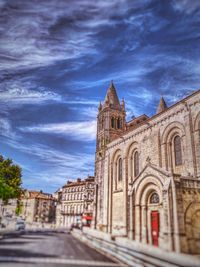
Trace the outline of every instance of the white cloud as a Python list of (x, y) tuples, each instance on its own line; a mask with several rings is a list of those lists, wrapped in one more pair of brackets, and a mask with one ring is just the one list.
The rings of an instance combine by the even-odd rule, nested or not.
[[(2, 60), (0, 70), (25, 69), (51, 65), (60, 60), (66, 60), (79, 58), (85, 55), (95, 55), (99, 53), (95, 48), (96, 41), (92, 36), (96, 34), (97, 28), (111, 23), (110, 18), (113, 14), (114, 11), (118, 13), (127, 8), (124, 4), (127, 0), (119, 0), (104, 2), (102, 5), (101, 1), (97, 1), (93, 4), (89, 1), (80, 0), (75, 4), (66, 4), (66, 1), (57, 1), (50, 3), (47, 1), (40, 1), (40, 5), (35, 5), (27, 1), (26, 3), (18, 1), (17, 8), (14, 13), (11, 7), (7, 7), (7, 19), (2, 26), (3, 37), (0, 42)], [(57, 26), (63, 18), (72, 20), (75, 28), (71, 27), (62, 32), (57, 31)], [(82, 19), (82, 15), (87, 8), (91, 9), (90, 16), (84, 20)], [(83, 29), (87, 28), (87, 30), (77, 30), (77, 28)]]
[(15, 137), (15, 133), (13, 131), (10, 120), (9, 120), (5, 118), (0, 118), (0, 135), (1, 135), (5, 137), (11, 138)]
[(34, 87), (36, 87), (33, 82), (27, 82), (17, 81), (18, 80), (10, 82), (4, 83), (4, 89), (0, 89), (0, 102), (5, 102), (8, 104), (7, 105), (15, 103), (16, 104), (23, 104), (30, 103), (39, 104), (46, 101), (61, 101), (61, 96), (56, 93), (52, 92), (40, 87), (41, 88), (34, 89)]
[(88, 141), (92, 141), (96, 139), (96, 120), (93, 121), (75, 122), (58, 123), (48, 124), (41, 124), (36, 126), (20, 127), (19, 130), (23, 132), (41, 133), (56, 134), (68, 136), (72, 139), (79, 140)]
[(190, 14), (195, 12), (199, 13), (200, 11), (200, 1), (198, 0), (173, 0), (172, 3), (173, 6), (175, 10), (179, 11), (180, 12), (185, 12), (185, 13), (190, 15)]

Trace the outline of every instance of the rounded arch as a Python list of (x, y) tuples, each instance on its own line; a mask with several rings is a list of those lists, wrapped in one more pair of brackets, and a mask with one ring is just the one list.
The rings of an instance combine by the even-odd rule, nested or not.
[[(136, 210), (134, 210), (137, 221), (135, 221), (136, 240), (151, 244), (155, 246), (162, 246), (162, 238), (164, 221), (163, 216), (163, 199), (162, 194), (163, 184), (162, 177), (161, 179), (156, 176), (152, 175), (148, 175), (142, 178), (138, 184), (135, 191), (135, 198), (134, 196), (135, 201), (134, 205)], [(157, 203), (150, 203), (149, 200), (153, 193), (157, 193), (159, 200)], [(156, 224), (156, 230), (155, 226)]]
[(158, 193), (160, 201), (161, 201), (162, 197), (162, 193), (163, 183), (161, 179), (157, 177), (152, 175), (149, 175), (144, 177), (143, 178), (138, 184), (136, 188), (135, 198), (136, 200), (136, 205), (142, 204), (141, 203), (142, 200), (144, 203), (144, 197), (148, 192), (149, 194), (154, 190)]
[(191, 219), (191, 217), (192, 213), (199, 209), (200, 211), (200, 202), (198, 201), (194, 201), (190, 203), (187, 207), (185, 211), (184, 218), (185, 222), (190, 221)]
[[(187, 157), (185, 154), (186, 145), (185, 130), (184, 126), (181, 123), (177, 122), (171, 122), (165, 129), (162, 135), (161, 142), (163, 146), (162, 147), (165, 157), (165, 165), (167, 170), (172, 169), (170, 170), (179, 174), (183, 173), (185, 170), (185, 158)], [(174, 140), (176, 136), (180, 137), (179, 155), (181, 155), (181, 158), (179, 162), (181, 164), (176, 164), (175, 153), (176, 155)]]
[[(194, 138), (195, 146), (194, 150), (195, 148), (196, 159), (200, 158), (200, 112), (199, 112), (196, 117), (194, 121)], [(196, 161), (197, 165), (197, 176), (200, 177), (200, 161), (198, 160)]]
[(181, 138), (182, 137), (185, 135), (185, 128), (182, 123), (175, 121), (177, 122), (173, 122), (168, 125), (165, 129), (162, 135), (161, 139), (161, 143), (163, 144), (169, 142), (170, 139), (171, 141), (171, 139), (175, 134), (179, 134)]
[(200, 219), (200, 202), (196, 201), (190, 203), (187, 208), (185, 212), (185, 216), (184, 217), (185, 221), (185, 225), (186, 235), (188, 243), (188, 252), (192, 254), (196, 254), (199, 253), (200, 249), (200, 227), (199, 223)]
[(140, 204), (143, 205), (147, 205), (147, 202), (149, 205), (149, 199), (152, 194), (152, 193), (156, 193), (159, 197), (159, 205), (161, 202), (162, 198), (162, 194), (160, 189), (157, 185), (153, 183), (148, 183), (150, 184), (147, 184), (143, 191), (140, 201)]
[(117, 149), (113, 154), (111, 158), (112, 158), (112, 178), (113, 190), (116, 190), (120, 188), (122, 189), (123, 181), (123, 172), (122, 174), (123, 162), (122, 151), (119, 149)]
[(196, 131), (200, 130), (200, 111), (195, 118), (194, 123), (194, 130)]
[(119, 149), (115, 150), (116, 151), (112, 154), (111, 159), (111, 160), (113, 163), (116, 162), (117, 159), (121, 156), (122, 158), (122, 153), (121, 149)]
[(135, 161), (134, 155), (137, 151), (138, 153), (138, 167), (137, 165), (138, 172), (136, 173), (139, 173), (139, 149), (138, 142), (134, 141), (134, 142), (130, 144), (127, 148), (125, 154), (126, 152), (126, 156), (128, 160), (128, 178), (129, 182), (132, 182), (133, 181), (133, 177), (134, 177), (138, 176), (134, 174), (136, 174), (135, 169), (135, 164), (134, 159)]
[(138, 149), (138, 143), (139, 142), (135, 141), (133, 142), (127, 146), (126, 151), (125, 149), (125, 153), (126, 157), (128, 157), (132, 154), (133, 150)]

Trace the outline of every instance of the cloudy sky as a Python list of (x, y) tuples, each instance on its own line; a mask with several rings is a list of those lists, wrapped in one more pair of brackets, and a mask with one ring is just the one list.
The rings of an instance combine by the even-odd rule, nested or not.
[(11, 158), (23, 168), (23, 186), (30, 189), (41, 189), (52, 193), (67, 180), (94, 174), (94, 166), (95, 138), (97, 109), (99, 101), (104, 99), (110, 80), (113, 80), (120, 98), (125, 97), (128, 118), (142, 114), (153, 115), (161, 95), (165, 96), (168, 106), (200, 87), (200, 0), (179, 0), (95, 0), (0, 0), (0, 154)]

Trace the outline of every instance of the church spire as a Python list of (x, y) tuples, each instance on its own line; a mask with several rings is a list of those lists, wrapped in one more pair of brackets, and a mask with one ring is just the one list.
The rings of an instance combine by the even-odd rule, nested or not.
[(113, 81), (111, 81), (109, 88), (108, 88), (104, 103), (104, 106), (108, 106), (113, 108), (116, 109), (121, 109), (120, 103), (119, 101), (115, 87), (113, 83)]
[(157, 110), (156, 114), (158, 114), (166, 109), (167, 109), (167, 105), (163, 97), (161, 97), (159, 104), (157, 108)]

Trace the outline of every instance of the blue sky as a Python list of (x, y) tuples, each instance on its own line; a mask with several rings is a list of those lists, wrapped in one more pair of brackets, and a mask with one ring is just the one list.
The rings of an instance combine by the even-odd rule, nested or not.
[(178, 0), (114, 0), (110, 1), (68, 0), (34, 0), (30, 1), (22, 0), (0, 0), (0, 141), (0, 153), (11, 158), (23, 168), (23, 186), (30, 189), (41, 189), (49, 192), (53, 192), (68, 180), (94, 174), (94, 162), (97, 110), (99, 101), (103, 100), (111, 80), (113, 80), (120, 98), (125, 97), (128, 120), (132, 115), (136, 116), (145, 113), (150, 116), (154, 114), (161, 94), (169, 105), (198, 89), (200, 84), (200, 0)]

